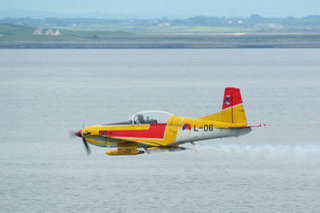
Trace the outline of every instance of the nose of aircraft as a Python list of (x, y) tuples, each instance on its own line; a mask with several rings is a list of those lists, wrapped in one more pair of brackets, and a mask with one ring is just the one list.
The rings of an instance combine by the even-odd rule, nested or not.
[(81, 137), (82, 137), (82, 133), (81, 135), (82, 129), (78, 130), (75, 134), (76, 136)]

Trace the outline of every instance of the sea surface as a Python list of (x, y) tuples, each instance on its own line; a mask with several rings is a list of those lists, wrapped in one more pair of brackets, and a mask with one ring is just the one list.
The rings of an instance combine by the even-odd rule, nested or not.
[[(100, 50), (44, 49), (12, 50), (0, 49), (0, 212), (176, 212), (320, 212), (320, 49), (144, 49)], [(79, 138), (69, 139), (68, 130), (78, 130), (84, 126), (110, 122), (125, 121), (137, 111), (154, 109), (168, 111), (179, 116), (199, 117), (221, 110), (224, 89), (228, 86), (240, 87), (249, 124), (270, 124), (266, 127), (256, 128), (249, 134), (238, 138), (230, 138), (198, 142), (196, 147), (186, 144), (188, 150), (181, 152), (160, 152), (135, 156), (106, 156), (104, 148), (91, 146), (92, 154), (88, 157)]]

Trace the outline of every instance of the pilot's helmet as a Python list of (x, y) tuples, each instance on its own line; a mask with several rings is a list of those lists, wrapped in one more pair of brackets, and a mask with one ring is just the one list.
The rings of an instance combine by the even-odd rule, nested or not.
[(139, 123), (143, 123), (144, 121), (144, 116), (141, 114), (137, 114), (137, 119)]

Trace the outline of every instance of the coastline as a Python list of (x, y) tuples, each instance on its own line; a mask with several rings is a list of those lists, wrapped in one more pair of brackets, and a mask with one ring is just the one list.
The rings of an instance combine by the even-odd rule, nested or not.
[(136, 41), (103, 41), (99, 42), (91, 41), (63, 41), (59, 42), (55, 41), (48, 41), (44, 42), (36, 41), (0, 41), (0, 49), (145, 49), (154, 49), (174, 49), (197, 48), (201, 49), (220, 48), (320, 48), (320, 42), (258, 42), (254, 43), (248, 42), (228, 42), (215, 42), (177, 41), (161, 41), (157, 42), (153, 41), (142, 42)]

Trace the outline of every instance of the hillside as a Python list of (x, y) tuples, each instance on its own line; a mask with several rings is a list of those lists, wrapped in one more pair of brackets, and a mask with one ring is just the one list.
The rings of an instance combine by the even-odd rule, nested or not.
[(182, 20), (169, 20), (165, 19), (157, 20), (114, 20), (92, 19), (32, 19), (28, 18), (18, 19), (0, 19), (0, 48), (227, 48), (250, 47), (258, 48), (261, 47), (320, 47), (320, 17), (270, 19), (266, 19), (258, 16), (252, 16), (248, 18), (228, 18), (198, 17)]
[(36, 29), (32, 27), (26, 26), (22, 26), (10, 24), (0, 24), (0, 41), (89, 41), (93, 40), (97, 41), (102, 40), (111, 40), (115, 38), (119, 39), (123, 39), (134, 36), (134, 33), (130, 32), (114, 31), (96, 31), (82, 30), (78, 30), (60, 29), (60, 35), (45, 35), (33, 34)]

